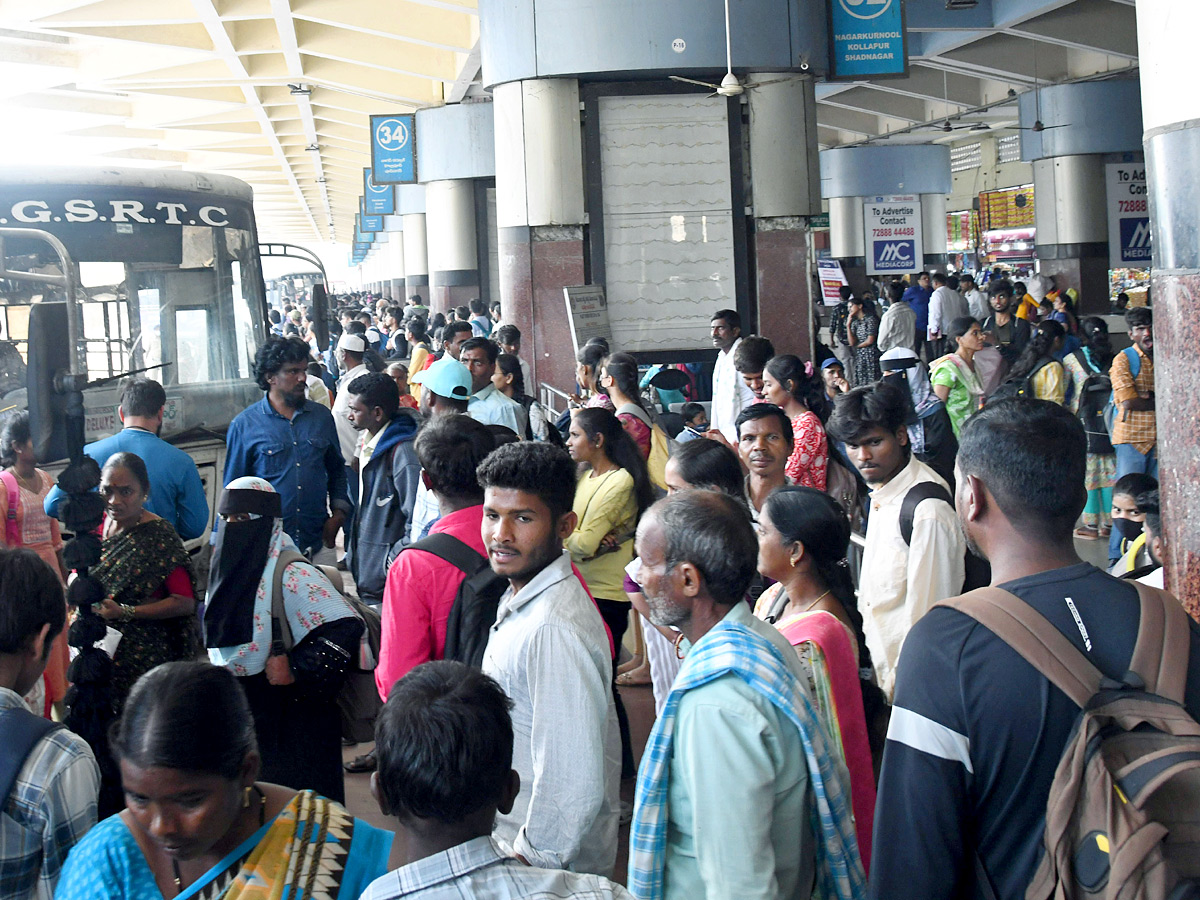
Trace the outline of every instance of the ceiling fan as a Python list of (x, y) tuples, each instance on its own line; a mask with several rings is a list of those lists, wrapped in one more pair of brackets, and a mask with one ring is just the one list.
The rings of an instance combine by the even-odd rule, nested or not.
[(949, 134), (957, 130), (978, 130), (976, 125), (971, 123), (961, 123), (956, 125), (952, 123), (949, 114), (948, 87), (947, 73), (943, 69), (943, 98), (945, 110), (947, 117), (940, 124), (933, 121), (928, 122), (916, 127), (914, 130), (929, 129), (934, 129), (943, 133)]
[[(790, 80), (792, 76), (748, 84), (744, 84), (732, 71), (732, 63), (729, 0), (724, 0), (727, 71), (719, 84), (714, 84), (710, 82), (674, 75), (669, 76), (670, 80), (711, 88), (714, 92), (713, 96), (718, 95), (729, 98), (741, 96), (746, 90)], [(807, 69), (807, 63), (803, 63), (801, 67)]]
[(1037, 69), (1037, 56), (1035, 50), (1034, 59), (1034, 70), (1035, 86), (1034, 90), (1035, 98), (1035, 123), (1030, 127), (1019, 127), (1016, 129), (1038, 133), (1054, 128), (1069, 127), (1068, 123), (1052, 125), (1046, 125), (1042, 122), (1040, 112), (1040, 92)]

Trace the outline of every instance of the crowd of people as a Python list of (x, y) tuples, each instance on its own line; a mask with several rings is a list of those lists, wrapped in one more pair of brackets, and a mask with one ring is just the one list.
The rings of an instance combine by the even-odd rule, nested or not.
[[(413, 296), (406, 307), (346, 305), (325, 348), (301, 309), (284, 309), (254, 359), (262, 397), (231, 422), (205, 591), (182, 543), (207, 531), (202, 485), (157, 435), (166, 399), (160, 384), (138, 377), (123, 386), (121, 434), (90, 446), (106, 511), (93, 609), (111, 628), (110, 739), (89, 742), (52, 721), (64, 703), (76, 717), (90, 698), (71, 690), (64, 643), (69, 566), (54, 515), (64, 501), (33, 457), (27, 415), (10, 416), (0, 436), (0, 482), (11, 511), (0, 563), (0, 733), (16, 752), (0, 753), (0, 787), (11, 782), (0, 825), (0, 895), (39, 898), (469, 897), (688, 898), (1015, 898), (1063, 879), (1136, 879), (1153, 867), (1166, 892), (1200, 873), (1186, 830), (1143, 843), (1161, 856), (1108, 866), (1108, 833), (1087, 832), (1087, 863), (1058, 864), (1065, 817), (1047, 818), (1079, 727), (1110, 694), (1166, 697), (1187, 724), (1171, 734), (1200, 734), (1200, 629), (1163, 588), (1150, 309), (1127, 311), (1131, 348), (1115, 354), (1102, 319), (1076, 318), (1071, 294), (1052, 290), (1043, 316), (1023, 285), (994, 278), (985, 296), (971, 281), (935, 272), (885, 286), (886, 310), (845, 287), (826, 354), (783, 355), (727, 308), (713, 313), (711, 386), (692, 368), (665, 379), (599, 338), (580, 348), (569, 407), (557, 416), (537, 401), (519, 330), (477, 300), (442, 317)], [(365, 772), (394, 836), (346, 812), (344, 772)], [(656, 720), (639, 761), (620, 688), (651, 684)], [(1176, 775), (1158, 768), (1134, 793), (1152, 818), (1188, 821), (1195, 785), (1177, 787), (1175, 806), (1142, 802)], [(1075, 541), (1111, 539), (1110, 573), (1081, 560)], [(342, 766), (356, 722), (373, 723), (374, 748)], [(629, 822), (627, 888), (615, 882), (622, 818)], [(1044, 638), (1040, 656), (1015, 634), (1013, 622)], [(634, 804), (622, 809), (620, 782), (636, 777)], [(1121, 744), (1129, 766), (1146, 758)]]

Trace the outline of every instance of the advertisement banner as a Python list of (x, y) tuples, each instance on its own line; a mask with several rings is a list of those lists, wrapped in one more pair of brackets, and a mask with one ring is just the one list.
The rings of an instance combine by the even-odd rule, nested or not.
[(923, 264), (921, 205), (918, 197), (914, 195), (864, 197), (864, 233), (868, 275), (902, 274), (920, 271)]
[(903, 9), (903, 0), (828, 0), (830, 28), (830, 66), (829, 80), (847, 79), (852, 80), (864, 77), (902, 77), (908, 75)]
[(825, 306), (835, 306), (841, 301), (839, 288), (849, 283), (838, 260), (823, 258), (817, 260), (818, 274), (821, 286), (823, 302)]
[(364, 192), (362, 198), (362, 208), (364, 215), (390, 215), (395, 213), (395, 190), (392, 184), (378, 184), (374, 181), (371, 168), (363, 168), (363, 174)]
[(370, 115), (371, 143), (371, 170), (376, 184), (416, 183), (415, 114)]
[(1152, 249), (1147, 199), (1146, 169), (1144, 162), (1107, 164), (1106, 169), (1110, 261), (1110, 268), (1150, 268)]

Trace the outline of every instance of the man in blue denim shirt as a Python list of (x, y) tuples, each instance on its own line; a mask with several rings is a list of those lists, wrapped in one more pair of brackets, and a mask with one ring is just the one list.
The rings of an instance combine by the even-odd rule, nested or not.
[(238, 414), (228, 429), (224, 485), (241, 476), (254, 475), (267, 479), (281, 496), (285, 531), (306, 555), (312, 555), (323, 546), (332, 547), (349, 510), (345, 465), (331, 412), (322, 405), (305, 400), (308, 347), (300, 340), (269, 337), (255, 355), (255, 378), (267, 396)]

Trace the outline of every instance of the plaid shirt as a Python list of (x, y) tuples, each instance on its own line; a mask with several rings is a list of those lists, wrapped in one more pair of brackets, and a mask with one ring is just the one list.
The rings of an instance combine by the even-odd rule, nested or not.
[(599, 876), (529, 866), (514, 858), (503, 855), (492, 837), (483, 836), (406, 865), (375, 880), (359, 900), (398, 900), (403, 897), (418, 900), (464, 900), (468, 898), (485, 897), (499, 900), (633, 900), (625, 889)]
[(848, 799), (848, 787), (841, 782), (812, 702), (785, 664), (779, 650), (744, 625), (724, 619), (692, 646), (677, 676), (665, 706), (652, 731), (639, 772), (630, 837), (629, 888), (641, 900), (660, 900), (664, 894), (664, 865), (668, 825), (667, 801), (676, 715), (682, 694), (729, 673), (735, 674), (784, 713), (798, 729), (803, 745), (814, 799), (812, 827), (817, 841), (817, 882), (813, 896), (828, 900), (854, 900), (865, 897), (867, 887)]
[[(1126, 401), (1138, 398), (1146, 398), (1155, 391), (1154, 361), (1134, 345), (1140, 360), (1140, 369), (1136, 378), (1132, 377), (1129, 357), (1125, 351), (1116, 354), (1110, 368), (1114, 402), (1119, 406)], [(1113, 424), (1112, 444), (1129, 444), (1144, 455), (1156, 445), (1156, 410), (1132, 410), (1118, 409)]]
[[(41, 739), (26, 759), (0, 814), (0, 896), (8, 900), (51, 900), (63, 862), (72, 848), (96, 822), (100, 775), (91, 750), (80, 737), (64, 729), (56, 729)], [(0, 687), (0, 709), (24, 706), (22, 699), (13, 691)]]

